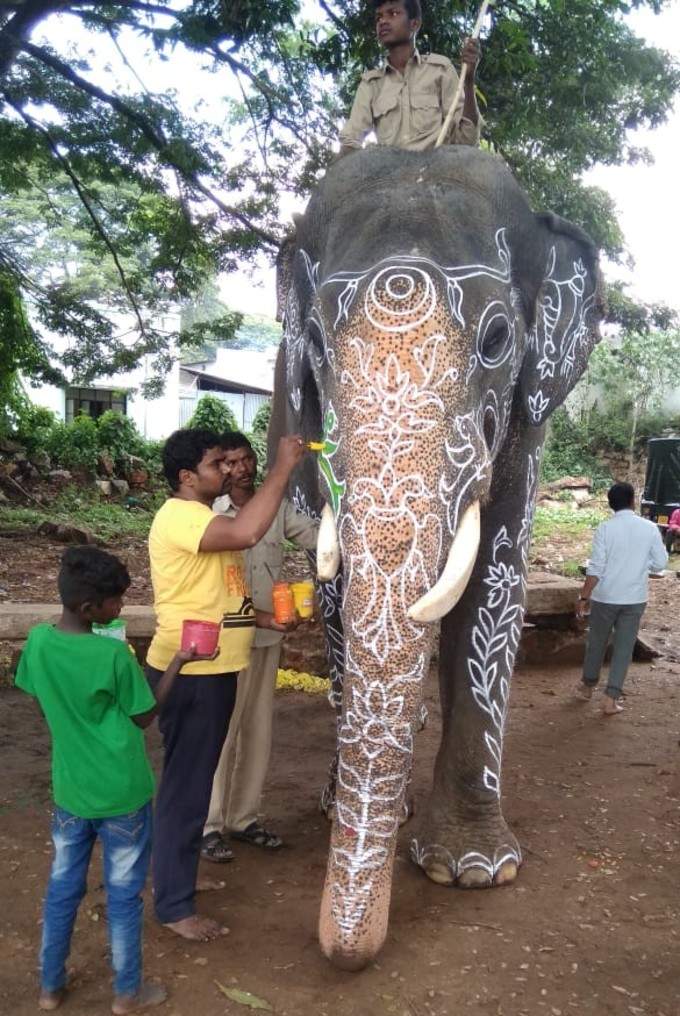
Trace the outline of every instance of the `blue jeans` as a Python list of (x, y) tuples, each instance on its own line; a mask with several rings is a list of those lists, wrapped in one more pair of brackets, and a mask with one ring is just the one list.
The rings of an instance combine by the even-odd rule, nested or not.
[(140, 989), (142, 974), (142, 933), (143, 903), (141, 897), (149, 865), (151, 846), (152, 812), (150, 802), (136, 811), (127, 815), (101, 819), (83, 819), (57, 807), (53, 815), (52, 832), (55, 853), (46, 893), (40, 962), (42, 989), (53, 992), (64, 987), (66, 979), (65, 966), (78, 907), (87, 890), (87, 873), (94, 844), (99, 835), (102, 841), (107, 902), (107, 917), (115, 995), (133, 995)]

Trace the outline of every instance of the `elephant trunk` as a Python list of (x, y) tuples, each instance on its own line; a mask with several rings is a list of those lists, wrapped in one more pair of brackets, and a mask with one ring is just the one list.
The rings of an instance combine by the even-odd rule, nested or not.
[(342, 717), (339, 732), (339, 751), (335, 816), (332, 829), (328, 866), (321, 907), (319, 934), (322, 951), (337, 967), (358, 971), (371, 961), (381, 949), (387, 932), (394, 858), (399, 823), (404, 814), (407, 788), (412, 766), (414, 732), (420, 722), (424, 679), (432, 649), (432, 629), (425, 629), (409, 648), (400, 650), (398, 665), (387, 655), (382, 662), (371, 656), (352, 632), (351, 609), (346, 609), (345, 617), (350, 634), (346, 644), (346, 667)]
[(395, 508), (371, 500), (366, 511), (361, 510), (362, 500), (349, 498), (351, 510), (340, 518), (339, 537), (347, 580), (343, 617), (346, 636), (343, 709), (339, 730), (339, 752), (335, 815), (320, 920), (320, 943), (325, 954), (337, 965), (350, 970), (364, 967), (380, 950), (387, 931), (393, 864), (399, 822), (404, 813), (406, 791), (412, 766), (414, 730), (420, 722), (424, 682), (432, 650), (434, 629), (409, 618), (409, 607), (433, 585), (437, 572), (416, 567), (422, 556), (436, 562), (441, 541), (438, 526), (423, 534), (402, 506)]

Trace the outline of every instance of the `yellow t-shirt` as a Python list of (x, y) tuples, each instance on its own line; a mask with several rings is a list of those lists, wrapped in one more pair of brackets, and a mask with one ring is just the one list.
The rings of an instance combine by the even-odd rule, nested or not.
[(157, 626), (147, 657), (148, 664), (157, 669), (164, 670), (180, 647), (182, 622), (186, 620), (203, 620), (221, 622), (220, 653), (214, 661), (204, 661), (185, 665), (181, 673), (194, 674), (208, 674), (240, 671), (248, 665), (255, 628), (255, 615), (250, 593), (245, 584), (242, 555), (238, 552), (199, 552), (199, 544), (206, 529), (216, 514), (204, 504), (172, 497), (158, 511), (152, 524), (149, 537), (149, 549)]

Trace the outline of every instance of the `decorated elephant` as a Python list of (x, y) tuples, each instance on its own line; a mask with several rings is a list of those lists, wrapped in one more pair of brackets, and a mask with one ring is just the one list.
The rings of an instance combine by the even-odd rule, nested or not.
[(423, 154), (378, 147), (358, 152), (334, 165), (319, 186), (279, 258), (279, 293), (283, 301), (284, 332), (277, 369), (270, 438), (292, 430), (325, 444), (319, 457), (308, 456), (293, 479), (291, 494), (299, 510), (322, 516), (317, 563), (332, 658), (333, 695), (338, 711), (338, 754), (323, 804), (334, 807), (328, 866), (320, 914), (320, 942), (325, 955), (344, 968), (359, 969), (376, 955), (386, 935), (397, 832), (404, 810), (425, 681), (440, 618), (440, 689), (443, 729), (430, 798), (411, 844), (412, 858), (434, 882), (465, 887), (498, 886), (516, 879), (522, 853), (501, 812), (501, 764), (511, 676), (522, 627), (529, 541), (545, 422), (579, 378), (598, 336), (602, 307), (597, 251), (582, 230), (551, 214), (533, 214), (522, 191), (501, 159), (470, 147), (450, 146)]

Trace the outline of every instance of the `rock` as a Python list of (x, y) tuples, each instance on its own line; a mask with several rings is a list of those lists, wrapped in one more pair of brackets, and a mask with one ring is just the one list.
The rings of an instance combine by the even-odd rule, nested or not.
[(112, 477), (115, 470), (114, 460), (108, 451), (103, 451), (98, 455), (97, 468), (102, 474), (108, 477)]
[(4, 504), (9, 503), (9, 500), (2, 490), (0, 490), (0, 504)]
[(72, 473), (67, 470), (59, 469), (49, 471), (47, 475), (47, 481), (54, 486), (64, 486), (72, 482)]
[(108, 479), (95, 479), (95, 485), (103, 496), (111, 496), (113, 488), (112, 485), (112, 481)]
[(585, 488), (590, 489), (592, 486), (592, 481), (589, 477), (582, 476), (576, 477), (566, 476), (548, 484), (546, 489), (549, 491), (568, 490)]
[(113, 489), (116, 494), (122, 497), (126, 496), (129, 492), (129, 484), (125, 479), (112, 478), (110, 482)]
[(51, 461), (47, 452), (40, 449), (32, 453), (29, 459), (30, 464), (42, 472), (46, 472), (50, 470), (51, 466)]
[(148, 482), (149, 478), (149, 472), (145, 469), (133, 468), (127, 473), (127, 477), (130, 487), (140, 488), (144, 488)]
[(89, 530), (71, 525), (61, 524), (45, 521), (38, 526), (37, 533), (40, 535), (48, 536), (58, 542), (69, 544), (94, 544), (98, 543), (95, 537)]
[(4, 461), (0, 463), (0, 476), (11, 477), (18, 473), (19, 469), (18, 465), (12, 461)]
[(26, 450), (20, 443), (9, 438), (0, 438), (0, 452), (3, 452), (7, 454), (26, 454)]

